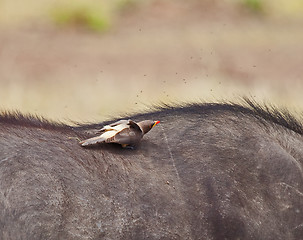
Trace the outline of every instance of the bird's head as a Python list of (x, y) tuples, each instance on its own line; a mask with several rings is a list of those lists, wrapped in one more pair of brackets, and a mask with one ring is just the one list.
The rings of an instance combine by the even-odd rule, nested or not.
[(148, 132), (155, 126), (159, 123), (160, 123), (160, 121), (146, 120), (139, 122), (138, 124), (141, 129), (142, 129), (144, 135), (145, 134)]

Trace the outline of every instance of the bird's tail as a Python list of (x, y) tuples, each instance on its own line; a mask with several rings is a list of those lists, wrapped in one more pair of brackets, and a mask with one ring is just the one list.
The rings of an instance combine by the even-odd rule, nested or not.
[(100, 136), (98, 136), (96, 137), (90, 138), (82, 141), (78, 143), (80, 144), (80, 145), (84, 147), (86, 146), (90, 146), (98, 144), (104, 142), (106, 139)]

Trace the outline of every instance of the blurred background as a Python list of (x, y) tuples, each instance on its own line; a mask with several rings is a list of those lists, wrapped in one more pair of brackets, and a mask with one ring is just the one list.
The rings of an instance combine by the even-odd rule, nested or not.
[(298, 111), (303, 110), (303, 0), (113, 0), (26, 0), (0, 0), (0, 110), (19, 110), (24, 113), (38, 114), (53, 120), (88, 122), (101, 121), (121, 113), (147, 111), (152, 104), (165, 103), (230, 100), (236, 101), (242, 96), (249, 96), (262, 102), (267, 101), (279, 106), (285, 106)]

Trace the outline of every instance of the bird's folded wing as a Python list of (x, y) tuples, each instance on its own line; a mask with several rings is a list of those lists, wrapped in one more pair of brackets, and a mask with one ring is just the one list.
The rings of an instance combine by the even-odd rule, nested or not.
[(99, 136), (90, 138), (80, 142), (80, 145), (83, 146), (89, 146), (94, 145), (105, 142), (106, 140), (111, 138), (114, 137), (117, 132), (118, 131), (107, 131), (105, 132)]
[(108, 139), (107, 142), (111, 142), (121, 144), (125, 144), (129, 145), (130, 144), (134, 144), (140, 141), (142, 137), (142, 132), (136, 131), (130, 128), (126, 128), (115, 135), (111, 138)]
[(141, 134), (142, 134), (142, 131), (138, 124), (131, 120), (129, 120), (128, 126), (129, 124), (130, 128)]
[(116, 122), (105, 126), (101, 129), (98, 131), (100, 132), (112, 130), (116, 128), (116, 127), (121, 125), (122, 126), (126, 127), (129, 123), (130, 120), (120, 120)]

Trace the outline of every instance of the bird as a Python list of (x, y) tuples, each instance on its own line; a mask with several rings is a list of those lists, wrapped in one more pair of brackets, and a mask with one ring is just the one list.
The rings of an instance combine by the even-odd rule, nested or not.
[(138, 144), (144, 135), (150, 131), (153, 127), (157, 125), (160, 121), (147, 120), (141, 121), (137, 123), (130, 119), (126, 120), (121, 120), (105, 126), (98, 131), (101, 135), (84, 140), (79, 143), (82, 147), (92, 146), (101, 143), (115, 143), (120, 144), (124, 148), (128, 146), (134, 146)]

